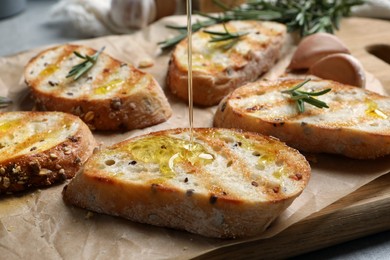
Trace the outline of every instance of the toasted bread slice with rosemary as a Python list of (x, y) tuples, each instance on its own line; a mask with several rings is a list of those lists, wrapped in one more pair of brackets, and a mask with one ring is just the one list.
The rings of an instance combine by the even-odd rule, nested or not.
[[(202, 106), (209, 106), (216, 105), (225, 96), (238, 87), (247, 82), (255, 80), (262, 74), (268, 71), (279, 57), (285, 39), (286, 27), (282, 24), (271, 22), (249, 21), (230, 21), (224, 25), (220, 24), (214, 25), (204, 30), (194, 33), (192, 39), (192, 64), (193, 86), (193, 100), (194, 104)], [(188, 71), (187, 56), (188, 58), (187, 45), (187, 38), (176, 46), (172, 54), (169, 66), (167, 80), (167, 84), (173, 93), (181, 99), (188, 100), (187, 75)], [(225, 33), (225, 28), (229, 33), (242, 35), (238, 38), (225, 41), (210, 42), (214, 36), (206, 32), (208, 31)]]
[(96, 145), (94, 138), (86, 124), (77, 117), (72, 115), (60, 112), (5, 112), (0, 114), (0, 194), (21, 191), (30, 188), (47, 186), (67, 178), (72, 178), (91, 154)]
[(204, 236), (230, 238), (252, 236), (258, 235), (267, 228), (274, 219), (300, 194), (307, 184), (310, 176), (310, 166), (303, 156), (296, 150), (275, 139), (252, 133), (226, 129), (207, 128), (194, 130), (192, 145), (190, 139), (190, 129), (172, 129), (136, 137), (114, 145), (97, 152), (90, 158), (81, 172), (64, 188), (63, 197), (66, 203), (98, 212), (126, 218), (138, 222), (184, 230)]
[(303, 82), (299, 79), (290, 80), (268, 81), (260, 81), (248, 84), (239, 88), (226, 97), (220, 104), (215, 115), (214, 122), (215, 127), (230, 127), (253, 131), (276, 137), (293, 147), (302, 151), (318, 153), (324, 153), (341, 154), (351, 158), (366, 159), (376, 158), (390, 154), (390, 98), (359, 88), (327, 80), (311, 80), (302, 86), (302, 90), (307, 92), (318, 91), (330, 88), (331, 91), (323, 95), (314, 97), (328, 104), (329, 108), (319, 108), (306, 103), (304, 112), (299, 112), (296, 102), (288, 95), (281, 92)]
[(77, 115), (89, 125), (92, 130), (115, 130), (120, 129), (127, 130), (147, 127), (166, 121), (172, 114), (170, 106), (161, 88), (152, 75), (143, 72), (130, 65), (115, 59), (102, 52), (98, 57), (92, 68), (76, 80), (74, 77), (67, 77), (72, 68), (84, 61), (73, 52), (77, 52), (83, 56), (87, 55), (91, 57), (97, 53), (94, 49), (85, 46), (69, 45), (62, 45), (41, 52), (28, 63), (25, 69), (25, 79), (27, 84), (31, 89), (38, 108), (43, 110), (68, 112)]

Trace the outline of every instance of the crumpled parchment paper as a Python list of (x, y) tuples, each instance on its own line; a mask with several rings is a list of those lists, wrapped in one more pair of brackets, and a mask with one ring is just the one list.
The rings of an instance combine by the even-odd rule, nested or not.
[[(61, 194), (64, 184), (32, 191), (18, 195), (12, 195), (0, 198), (0, 258), (5, 259), (159, 259), (173, 258), (187, 259), (213, 249), (235, 243), (243, 243), (272, 236), (280, 232), (289, 226), (322, 209), (380, 176), (389, 172), (390, 168), (389, 157), (375, 160), (363, 161), (348, 159), (340, 156), (316, 155), (316, 162), (311, 161), (312, 175), (309, 185), (302, 194), (273, 224), (265, 233), (258, 237), (247, 240), (224, 240), (207, 238), (184, 232), (141, 224), (118, 218), (90, 212), (85, 210), (67, 206), (63, 203)], [(173, 31), (165, 28), (165, 24), (185, 24), (185, 17), (169, 17), (133, 35), (111, 36), (77, 42), (98, 49), (106, 45), (106, 52), (119, 59), (137, 65), (145, 59), (153, 59), (154, 66), (144, 70), (154, 75), (165, 91), (173, 110), (173, 115), (167, 122), (144, 129), (121, 133), (95, 133), (95, 137), (104, 145), (109, 145), (136, 135), (164, 129), (189, 126), (187, 104), (172, 96), (165, 87), (165, 79), (170, 52), (161, 53), (156, 43), (173, 35)], [(15, 103), (5, 110), (28, 110), (33, 107), (22, 75), (24, 65), (46, 45), (39, 50), (33, 50), (0, 59), (0, 95), (10, 97)], [(272, 79), (283, 73), (295, 48), (291, 37), (287, 42), (281, 58), (274, 68), (263, 77)], [(194, 108), (194, 127), (211, 127), (215, 108)], [(372, 75), (368, 75), (368, 86), (383, 92), (379, 82)]]

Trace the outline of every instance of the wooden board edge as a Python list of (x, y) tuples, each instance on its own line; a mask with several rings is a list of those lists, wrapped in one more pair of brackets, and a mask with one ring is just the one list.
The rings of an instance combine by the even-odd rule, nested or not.
[(291, 226), (274, 237), (266, 239), (231, 245), (232, 246), (221, 247), (198, 256), (193, 259), (269, 259), (277, 259), (295, 256), (341, 243), (383, 231), (390, 230), (390, 223), (387, 218), (390, 214), (390, 174), (386, 174), (326, 208)]

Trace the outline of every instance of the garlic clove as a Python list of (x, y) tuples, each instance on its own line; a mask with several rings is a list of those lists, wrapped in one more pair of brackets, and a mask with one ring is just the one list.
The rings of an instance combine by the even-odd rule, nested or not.
[(328, 79), (336, 81), (342, 83), (350, 85), (364, 88), (366, 79), (365, 74), (363, 67), (359, 61), (351, 55), (343, 53), (338, 53), (336, 54), (332, 54), (323, 58), (310, 67), (309, 73), (324, 79)]
[(303, 38), (299, 44), (293, 56), (290, 65), (287, 67), (292, 70), (303, 69), (307, 69), (320, 59), (328, 55), (336, 53), (350, 53), (346, 46), (335, 36), (331, 34), (327, 33), (317, 33)]

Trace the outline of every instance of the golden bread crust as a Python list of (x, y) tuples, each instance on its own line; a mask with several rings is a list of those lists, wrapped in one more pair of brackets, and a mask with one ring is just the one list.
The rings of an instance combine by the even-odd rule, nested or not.
[[(0, 157), (0, 194), (16, 192), (36, 187), (42, 187), (51, 185), (57, 182), (72, 178), (89, 157), (96, 146), (96, 142), (89, 129), (80, 119), (72, 115), (58, 112), (6, 112), (0, 114), (0, 150), (2, 154)], [(41, 128), (28, 136), (19, 136), (16, 134), (22, 132), (21, 128)], [(60, 130), (64, 127), (64, 122), (69, 125), (69, 129)], [(64, 132), (51, 136), (54, 131)], [(52, 120), (51, 125), (47, 126), (47, 120)], [(17, 135), (17, 140), (8, 137)], [(19, 121), (19, 123), (15, 124), (12, 123)]]
[[(167, 158), (168, 165), (162, 163), (158, 166), (143, 162), (136, 157), (144, 140), (153, 140), (147, 144), (150, 153), (154, 152), (152, 142), (158, 148), (162, 157), (166, 156), (165, 151), (169, 151), (174, 146), (168, 141), (160, 142), (160, 140), (184, 140), (189, 141), (189, 129), (171, 129), (133, 138), (102, 150), (92, 156), (81, 172), (64, 188), (63, 198), (66, 203), (98, 212), (126, 218), (138, 222), (184, 230), (205, 236), (227, 238), (255, 236), (263, 232), (276, 217), (291, 204), (307, 185), (310, 175), (310, 166), (303, 156), (296, 151), (275, 139), (252, 133), (235, 130), (209, 128), (209, 129), (194, 129), (195, 150), (204, 148), (198, 157), (191, 157), (192, 164), (181, 157), (186, 151), (177, 156), (176, 149)], [(206, 154), (213, 160), (199, 162), (199, 157), (208, 158)], [(166, 165), (175, 170), (166, 172)], [(147, 161), (148, 155), (142, 159)], [(260, 171), (257, 167), (264, 168)], [(160, 171), (156, 170), (160, 166)]]
[(362, 89), (327, 80), (312, 80), (306, 84), (308, 88), (317, 91), (322, 89), (331, 88), (331, 92), (317, 98), (327, 103), (329, 107), (321, 109), (306, 103), (304, 113), (299, 113), (295, 102), (289, 96), (280, 92), (304, 81), (296, 80), (262, 81), (250, 83), (234, 91), (221, 102), (214, 118), (214, 127), (230, 127), (257, 132), (275, 137), (299, 150), (307, 152), (341, 154), (351, 158), (364, 159), (372, 159), (390, 154), (390, 98)]
[(84, 55), (92, 55), (96, 52), (90, 47), (74, 45), (62, 45), (41, 52), (28, 63), (25, 69), (25, 77), (26, 83), (31, 89), (37, 106), (40, 110), (61, 111), (79, 116), (93, 130), (127, 130), (143, 128), (164, 122), (171, 116), (172, 110), (160, 86), (152, 76), (137, 69), (131, 65), (123, 63), (102, 52), (93, 68), (76, 81), (71, 78), (66, 78), (67, 74), (73, 66), (83, 61), (72, 53), (76, 51)]
[[(251, 21), (236, 21), (225, 24), (228, 27), (232, 27), (231, 30), (236, 30), (240, 32), (249, 32), (248, 36), (243, 37), (238, 44), (225, 52), (219, 45), (214, 45), (208, 42), (210, 36), (202, 31), (198, 32), (193, 35), (193, 46), (198, 44), (193, 50), (193, 98), (194, 104), (201, 106), (210, 106), (218, 104), (222, 98), (241, 85), (254, 80), (271, 68), (279, 57), (284, 41), (286, 30), (284, 26), (278, 23)], [(172, 54), (168, 69), (167, 84), (173, 94), (184, 100), (188, 100), (188, 70), (185, 57), (187, 56), (186, 50), (187, 40), (183, 40), (175, 48)], [(221, 25), (216, 25), (206, 29), (211, 31), (216, 30), (220, 30)]]

